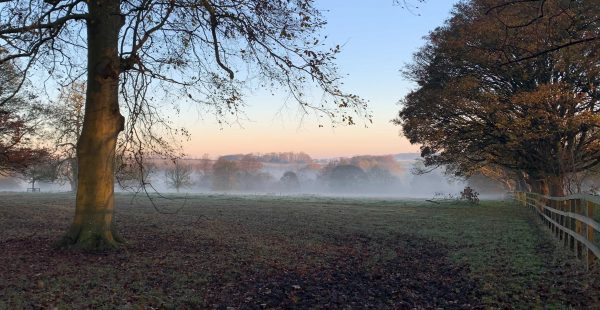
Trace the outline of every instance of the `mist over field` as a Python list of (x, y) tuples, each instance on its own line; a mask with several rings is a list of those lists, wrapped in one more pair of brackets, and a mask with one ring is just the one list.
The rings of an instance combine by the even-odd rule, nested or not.
[[(145, 166), (145, 174), (146, 190), (150, 192), (169, 193), (210, 193), (233, 194), (282, 195), (313, 195), (355, 197), (391, 197), (424, 198), (455, 196), (468, 185), (467, 181), (446, 176), (441, 169), (436, 169), (428, 173), (420, 175), (414, 173), (415, 166), (419, 164), (419, 154), (407, 153), (384, 156), (359, 156), (347, 158), (313, 159), (301, 152), (301, 158), (279, 158), (285, 156), (294, 156), (293, 153), (273, 153), (269, 159), (266, 155), (256, 156), (251, 154), (222, 156), (217, 159), (202, 158), (198, 159), (162, 160), (149, 160)], [(0, 178), (0, 191), (25, 191), (32, 186), (27, 178), (14, 176)], [(115, 192), (139, 191), (140, 187), (139, 173), (122, 176), (115, 186)], [(57, 178), (54, 182), (38, 181), (34, 185), (42, 192), (61, 192), (70, 190), (70, 184), (66, 179)], [(498, 187), (495, 192), (501, 193), (502, 189)], [(140, 169), (132, 165), (129, 169)]]

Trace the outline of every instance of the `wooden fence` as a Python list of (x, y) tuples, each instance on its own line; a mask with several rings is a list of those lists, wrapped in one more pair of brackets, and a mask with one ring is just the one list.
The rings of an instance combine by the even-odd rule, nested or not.
[(529, 192), (516, 192), (515, 199), (523, 206), (525, 206), (536, 212), (540, 218), (544, 223), (564, 245), (576, 253), (578, 258), (584, 259), (587, 269), (591, 265), (598, 262), (600, 258), (600, 197), (589, 195), (573, 195), (565, 197), (551, 197)]

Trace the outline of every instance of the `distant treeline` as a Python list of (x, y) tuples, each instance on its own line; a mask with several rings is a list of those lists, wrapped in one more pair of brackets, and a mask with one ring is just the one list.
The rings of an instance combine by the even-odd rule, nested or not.
[(238, 154), (222, 156), (220, 158), (227, 160), (235, 161), (239, 161), (245, 159), (243, 158), (252, 157), (260, 162), (267, 163), (311, 163), (313, 160), (310, 155), (303, 152), (280, 152), (278, 153), (272, 152), (263, 154), (259, 153), (243, 154)]
[[(159, 159), (147, 160), (141, 168), (136, 162), (125, 166), (120, 174), (121, 184), (134, 188), (136, 184), (164, 182), (169, 188), (179, 191), (184, 188), (224, 191), (305, 192), (344, 191), (399, 191), (399, 176), (404, 173), (403, 167), (392, 155), (380, 156), (357, 156), (349, 158), (337, 158), (329, 160), (315, 160), (305, 153), (284, 152), (286, 153), (241, 154), (221, 156), (215, 160), (209, 158), (168, 160)], [(144, 181), (140, 180), (143, 175)]]

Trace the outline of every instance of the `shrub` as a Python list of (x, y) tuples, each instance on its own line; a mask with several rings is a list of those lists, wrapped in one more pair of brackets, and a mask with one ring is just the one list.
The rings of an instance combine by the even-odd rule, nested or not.
[(479, 204), (479, 193), (475, 191), (475, 190), (468, 186), (464, 188), (462, 192), (460, 192), (460, 198), (461, 200), (465, 200), (472, 204)]

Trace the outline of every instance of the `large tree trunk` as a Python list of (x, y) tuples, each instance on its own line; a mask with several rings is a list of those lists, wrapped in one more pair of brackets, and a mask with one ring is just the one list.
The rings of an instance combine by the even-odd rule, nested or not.
[(83, 128), (77, 147), (78, 183), (76, 198), (76, 214), (71, 227), (61, 245), (89, 250), (103, 250), (116, 248), (121, 241), (113, 231), (115, 157), (117, 137), (124, 125), (124, 119), (119, 111), (118, 92), (120, 65), (118, 50), (118, 36), (122, 21), (118, 0), (91, 0), (87, 2), (89, 7), (88, 32), (88, 81)]
[(516, 173), (518, 174), (517, 175), (516, 186), (518, 191), (530, 192), (531, 191), (531, 187), (530, 186), (527, 182), (527, 178), (524, 172), (520, 171)]
[(532, 192), (544, 195), (550, 195), (547, 179), (539, 174), (533, 172), (529, 172), (528, 175), (527, 182), (531, 188)]
[(534, 176), (533, 176), (530, 172), (525, 180), (525, 181), (530, 189), (530, 191), (536, 193), (540, 193), (540, 187), (539, 180)]
[(550, 196), (559, 197), (564, 197), (565, 195), (564, 177), (557, 175), (551, 175), (546, 178), (547, 180), (548, 187)]
[(69, 159), (69, 164), (71, 168), (70, 185), (71, 190), (72, 192), (76, 192), (77, 191), (78, 173), (77, 159), (76, 158), (73, 158)]
[(543, 178), (537, 181), (538, 185), (537, 191), (539, 194), (546, 195), (546, 196), (550, 195), (549, 185), (548, 184), (547, 179)]

